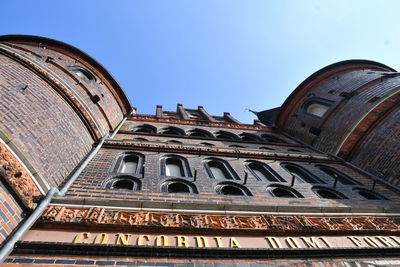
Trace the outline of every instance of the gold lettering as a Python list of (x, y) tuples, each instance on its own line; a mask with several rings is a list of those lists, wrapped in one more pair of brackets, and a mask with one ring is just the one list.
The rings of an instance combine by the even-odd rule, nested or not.
[(364, 236), (364, 241), (366, 241), (366, 243), (373, 247), (380, 247), (380, 246), (372, 237), (368, 236), (366, 236), (365, 238)]
[(233, 237), (231, 238), (230, 239), (230, 248), (241, 248), (241, 247), (240, 243), (236, 240), (237, 239)]
[(108, 244), (109, 240), (109, 235), (105, 233), (101, 233), (97, 235), (94, 242), (96, 244)]
[(394, 236), (390, 236), (390, 238), (394, 240), (398, 245), (400, 245), (400, 241)]
[(326, 246), (331, 248), (332, 246), (329, 242), (325, 237), (319, 237), (319, 239), (323, 241), (326, 245)]
[(159, 235), (161, 236), (157, 236), (156, 241), (156, 246), (168, 246), (169, 244), (168, 239), (169, 238), (163, 235)]
[(301, 248), (301, 245), (292, 237), (288, 237), (285, 239), (287, 243), (290, 247), (291, 248)]
[(195, 236), (196, 241), (197, 245), (197, 247), (209, 247), (209, 243), (207, 237), (201, 236)]
[(386, 246), (389, 247), (395, 247), (396, 245), (396, 244), (392, 242), (392, 241), (387, 238), (389, 237), (380, 236), (375, 237), (382, 243)]
[(189, 247), (189, 241), (187, 237), (185, 236), (176, 236), (177, 242), (177, 246), (180, 247)]
[(78, 234), (77, 234), (74, 240), (74, 243), (86, 243), (86, 240), (90, 237), (90, 233), (88, 232), (83, 232)]
[(348, 236), (347, 238), (351, 240), (353, 243), (354, 244), (358, 247), (362, 247), (362, 245), (361, 241), (358, 237), (352, 236)]
[(267, 239), (269, 243), (272, 248), (282, 248), (282, 244), (280, 243), (279, 239), (278, 239), (275, 237), (265, 237), (266, 241)]
[(320, 245), (315, 238), (316, 237), (310, 237), (310, 238), (308, 241), (306, 237), (300, 237), (309, 248), (320, 248)]
[(127, 234), (117, 233), (119, 234), (115, 234), (117, 235), (117, 239), (116, 244), (119, 244), (128, 245), (130, 240), (131, 234)]
[(214, 237), (215, 240), (218, 248), (222, 248), (223, 247), (223, 243), (222, 242), (221, 237)]
[[(147, 235), (140, 235), (137, 240), (137, 244), (140, 246), (147, 245), (145, 246), (149, 245), (150, 237)], [(144, 244), (144, 242), (146, 239), (146, 244)]]

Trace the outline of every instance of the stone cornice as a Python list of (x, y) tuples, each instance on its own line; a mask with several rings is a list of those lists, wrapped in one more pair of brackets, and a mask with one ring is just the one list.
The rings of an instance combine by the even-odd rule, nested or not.
[(333, 163), (338, 161), (325, 155), (312, 153), (296, 153), (290, 152), (286, 153), (280, 152), (272, 152), (257, 150), (249, 150), (241, 148), (240, 149), (234, 148), (213, 147), (189, 145), (183, 144), (162, 143), (148, 142), (140, 142), (128, 140), (120, 140), (108, 139), (103, 143), (103, 148), (126, 149), (140, 151), (148, 151), (172, 153), (195, 154), (202, 156), (219, 156), (243, 158), (256, 159), (269, 159), (282, 161), (287, 160), (291, 160), (315, 163), (321, 163), (328, 162)]
[(273, 129), (270, 127), (255, 125), (246, 124), (228, 123), (219, 122), (203, 121), (187, 120), (183, 119), (171, 118), (160, 118), (150, 115), (133, 115), (129, 117), (129, 120), (138, 121), (156, 122), (163, 123), (170, 123), (183, 124), (197, 126), (201, 126), (214, 127), (234, 129), (255, 130), (270, 131)]

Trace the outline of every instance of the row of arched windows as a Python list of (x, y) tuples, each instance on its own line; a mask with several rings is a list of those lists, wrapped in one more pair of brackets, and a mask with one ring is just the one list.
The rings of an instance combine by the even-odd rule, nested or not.
[(219, 139), (241, 141), (258, 142), (281, 143), (287, 143), (287, 142), (275, 136), (268, 134), (263, 134), (259, 136), (255, 134), (248, 133), (244, 133), (237, 135), (233, 133), (226, 131), (218, 131), (214, 133), (209, 132), (203, 129), (193, 129), (186, 131), (176, 127), (170, 126), (159, 129), (151, 125), (144, 124), (133, 128), (133, 132), (150, 133), (156, 133), (168, 135), (181, 136), (188, 136), (206, 138), (215, 138)]
[[(327, 182), (318, 177), (305, 168), (294, 163), (284, 162), (280, 164), (291, 176), (291, 181), (287, 181), (268, 165), (258, 161), (250, 160), (245, 162), (246, 169), (259, 181), (271, 182), (272, 184), (267, 187), (268, 192), (275, 197), (304, 198), (301, 194), (291, 187), (279, 184), (292, 182), (315, 184), (312, 190), (322, 198), (333, 199), (346, 199), (346, 196), (332, 188), (324, 187)], [(188, 162), (184, 157), (174, 155), (169, 155), (161, 158), (160, 163), (160, 175), (164, 177), (172, 177), (164, 182), (160, 189), (164, 192), (175, 193), (199, 193), (196, 187), (193, 183), (181, 178), (194, 177)], [(226, 160), (215, 158), (207, 158), (203, 162), (206, 171), (210, 179), (223, 180), (214, 188), (217, 193), (223, 195), (237, 195), (252, 196), (251, 192), (244, 186), (235, 182), (241, 179)], [(137, 177), (143, 176), (144, 157), (142, 154), (134, 153), (125, 154), (119, 158), (114, 169), (120, 176), (107, 181), (105, 185), (106, 188), (119, 189), (140, 190), (141, 186), (141, 181)], [(339, 181), (342, 185), (358, 186), (362, 186), (362, 184), (336, 169), (325, 165), (317, 165), (315, 166), (333, 180), (334, 188)], [(375, 192), (369, 191), (361, 188), (355, 187), (359, 194), (367, 199), (374, 200), (386, 200), (386, 198)]]

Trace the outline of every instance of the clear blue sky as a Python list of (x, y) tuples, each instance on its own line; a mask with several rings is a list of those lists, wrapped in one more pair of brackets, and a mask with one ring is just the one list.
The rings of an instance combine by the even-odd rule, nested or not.
[(228, 0), (183, 0), (179, 1), (149, 0), (137, 1), (131, 0), (97, 1), (81, 0), (55, 1), (27, 1), (2, 1), (2, 13), (0, 17), (0, 34), (26, 34), (43, 36), (69, 43), (85, 51), (99, 61), (116, 77), (140, 113), (154, 114), (156, 104), (162, 104), (165, 110), (176, 110), (176, 103), (182, 103), (185, 107), (192, 108), (202, 105), (213, 115), (220, 115), (226, 110), (243, 122), (252, 123), (254, 115), (245, 111), (245, 107), (259, 111), (280, 106), (293, 89), (312, 73), (325, 66), (338, 61), (350, 59), (368, 59), (380, 62), (400, 70), (400, 1), (377, 1), (325, 0), (321, 1), (245, 0), (240, 1)]

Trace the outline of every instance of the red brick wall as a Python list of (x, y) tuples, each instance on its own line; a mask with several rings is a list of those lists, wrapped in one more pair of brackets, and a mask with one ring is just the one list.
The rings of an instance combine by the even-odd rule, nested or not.
[(0, 181), (0, 223), (1, 227), (0, 228), (0, 244), (4, 243), (3, 242), (9, 235), (18, 225), (21, 221), (23, 216), (21, 209), (16, 201)]
[[(353, 64), (349, 63), (345, 66), (337, 66), (321, 70), (319, 74), (312, 76), (297, 89), (285, 103), (278, 120), (279, 127), (288, 133), (312, 145), (318, 149), (336, 154), (344, 158), (348, 161), (380, 177), (397, 184), (399, 167), (398, 162), (400, 154), (396, 148), (400, 138), (396, 133), (396, 127), (400, 122), (397, 113), (400, 108), (397, 94), (400, 83), (400, 76), (390, 76), (391, 70), (379, 69), (375, 66), (358, 63)], [(307, 114), (303, 106), (304, 102), (312, 98), (322, 98), (333, 102), (325, 116), (320, 118)], [(318, 136), (309, 132), (312, 127), (322, 130)]]
[[(245, 169), (249, 174), (246, 186), (254, 196), (221, 196), (216, 193), (214, 187), (220, 180), (210, 179), (204, 167), (204, 160), (211, 156), (193, 154), (175, 153), (187, 159), (191, 170), (197, 169), (197, 179), (195, 184), (200, 194), (174, 194), (161, 192), (161, 184), (169, 178), (160, 175), (160, 160), (163, 156), (174, 154), (173, 152), (136, 151), (145, 155), (145, 178), (141, 180), (142, 184), (142, 191), (128, 191), (104, 188), (104, 181), (117, 175), (114, 169), (117, 158), (124, 152), (135, 151), (128, 148), (124, 149), (117, 146), (107, 145), (108, 148), (101, 149), (67, 193), (67, 197), (78, 198), (90, 198), (141, 201), (165, 201), (170, 202), (185, 201), (193, 203), (245, 204), (262, 206), (291, 205), (289, 199), (276, 198), (271, 196), (266, 189), (273, 182), (259, 181), (245, 168), (245, 163), (249, 158), (237, 158), (237, 154), (233, 153), (231, 157), (221, 156), (217, 153), (213, 156), (227, 161), (241, 179), (233, 182), (243, 183)], [(352, 187), (344, 185), (337, 185), (337, 190), (346, 195), (349, 199), (340, 201), (321, 199), (312, 190), (313, 185), (305, 183), (296, 182), (293, 188), (303, 195), (304, 199), (296, 199), (298, 204), (307, 206), (316, 205), (330, 207), (341, 207), (362, 205), (376, 207), (377, 201), (368, 201), (354, 192)], [(203, 142), (215, 143), (217, 147), (226, 147), (230, 144), (236, 144), (253, 147), (256, 152), (260, 146), (274, 147), (275, 151), (269, 153), (287, 152), (290, 146), (273, 145), (261, 142), (231, 142), (214, 139), (207, 140), (184, 137), (168, 137), (161, 134), (144, 134), (129, 132), (122, 134), (118, 134), (116, 138), (124, 142), (131, 142), (134, 137), (144, 138), (162, 144), (171, 140), (181, 141), (185, 144), (196, 144)], [(306, 159), (300, 162), (297, 158), (289, 160), (302, 166), (326, 182), (326, 186), (331, 187), (334, 180), (328, 176), (316, 167), (317, 163), (308, 163)], [(365, 188), (371, 188), (373, 181), (349, 168), (333, 162), (328, 164), (364, 184)], [(280, 165), (281, 161), (267, 160), (258, 160), (267, 164), (288, 182), (283, 185), (290, 185), (292, 176)], [(384, 204), (395, 206), (399, 205), (398, 198), (395, 193), (381, 186), (377, 186), (376, 190), (393, 201)], [(175, 124), (175, 126), (185, 130), (196, 128), (211, 130), (207, 126), (179, 125)], [(295, 153), (317, 156), (316, 152), (310, 153), (309, 149), (297, 145), (296, 149), (301, 151)], [(143, 122), (128, 121), (123, 129), (131, 129)], [(165, 126), (171, 126), (171, 124), (153, 123), (146, 123), (161, 128)], [(222, 129), (236, 134), (244, 132), (243, 130), (231, 129)], [(267, 133), (264, 131), (258, 131), (244, 130), (247, 132), (258, 134)], [(283, 139), (285, 138), (275, 133), (271, 133)], [(194, 178), (185, 178), (190, 182)], [(295, 142), (287, 140), (295, 146)]]

